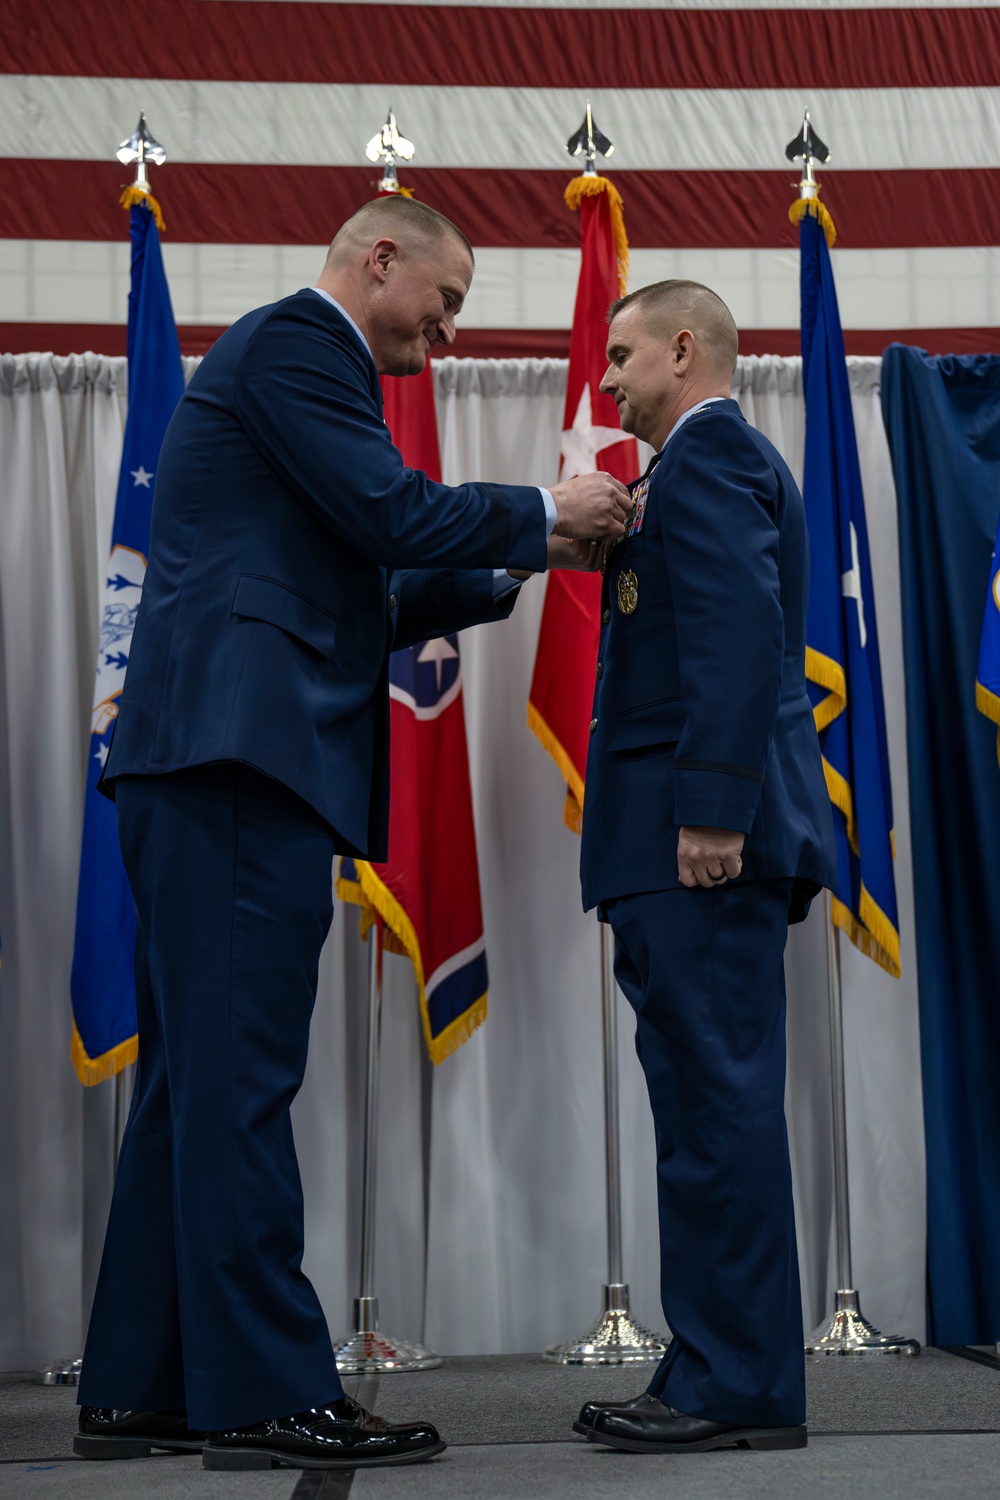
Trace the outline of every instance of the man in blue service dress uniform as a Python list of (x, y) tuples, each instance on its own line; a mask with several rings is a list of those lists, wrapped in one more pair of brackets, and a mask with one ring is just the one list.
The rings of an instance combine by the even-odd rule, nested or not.
[(337, 233), (318, 285), (240, 319), (212, 348), (194, 377), (165, 435), (155, 486), (151, 552), (106, 780), (116, 798), (121, 846), (137, 909), (138, 1080), (125, 1136), (83, 1365), (78, 1454), (96, 1458), (203, 1449), (205, 1467), (336, 1466), (414, 1461), (444, 1448), (430, 1424), (388, 1424), (345, 1398), (316, 1292), (301, 1271), (304, 1209), (288, 1111), (303, 1078), (319, 957), (332, 915), (332, 860), (338, 852), (381, 861), (387, 856), (389, 738), (388, 651), (510, 612), (509, 575), (580, 560), (589, 539), (620, 535), (629, 494), (606, 474), (551, 490), (474, 484), (448, 489), (405, 467), (383, 423), (379, 373), (419, 373), (435, 341), (449, 342), (474, 269), (470, 246), (453, 224), (420, 204), (399, 198), (370, 202)]
[(669, 280), (634, 292), (611, 306), (605, 390), (615, 396), (623, 429), (650, 443), (657, 453), (637, 485), (624, 539), (609, 548), (604, 570), (602, 627), (587, 772), (581, 859), (584, 907), (596, 907), (615, 933), (615, 973), (637, 1016), (637, 1043), (655, 1122), (663, 1310), (674, 1337), (646, 1392), (626, 1404), (585, 1404), (575, 1428), (595, 1441), (636, 1452), (694, 1451), (732, 1445), (792, 1449), (806, 1444), (803, 1337), (790, 1171), (784, 1113), (785, 1033), (783, 954), (788, 926), (835, 873), (832, 820), (804, 673), (808, 554), (802, 498), (783, 460), (729, 398), (738, 330), (718, 296), (696, 283)]

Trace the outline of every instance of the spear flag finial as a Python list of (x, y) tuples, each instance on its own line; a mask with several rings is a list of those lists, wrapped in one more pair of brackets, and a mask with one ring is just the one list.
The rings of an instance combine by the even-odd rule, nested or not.
[(591, 105), (588, 100), (585, 115), (581, 128), (567, 141), (567, 150), (571, 156), (577, 156), (583, 153), (585, 158), (584, 176), (597, 176), (596, 157), (598, 153), (607, 159), (614, 151), (613, 143), (595, 126)]
[(135, 132), (119, 146), (116, 152), (117, 159), (125, 165), (136, 164), (136, 176), (132, 187), (147, 195), (150, 193), (150, 184), (146, 167), (149, 162), (160, 165), (166, 162), (166, 150), (154, 138), (150, 133), (144, 112), (140, 113), (139, 122)]
[(396, 160), (410, 161), (415, 153), (415, 145), (399, 133), (394, 112), (390, 106), (385, 124), (366, 146), (366, 156), (370, 161), (383, 163), (383, 176), (378, 185), (378, 190), (383, 193), (396, 193), (401, 191), (396, 171)]
[(818, 187), (813, 168), (815, 161), (824, 164), (831, 160), (831, 152), (812, 127), (809, 110), (805, 109), (803, 123), (798, 134), (785, 148), (786, 157), (791, 161), (803, 160), (803, 173), (799, 186), (801, 198), (816, 198)]

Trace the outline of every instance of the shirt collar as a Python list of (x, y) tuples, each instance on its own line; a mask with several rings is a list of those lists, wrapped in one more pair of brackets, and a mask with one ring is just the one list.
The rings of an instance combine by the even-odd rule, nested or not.
[(710, 405), (723, 400), (730, 399), (725, 397), (713, 397), (705, 400), (695, 405), (684, 412), (675, 423), (668, 434), (660, 451), (664, 450), (671, 439), (685, 422), (696, 414)]
[(354, 319), (346, 310), (333, 296), (323, 289), (318, 287), (307, 288), (324, 299), (340, 313), (357, 335), (369, 356), (373, 359), (372, 353), (369, 343)]

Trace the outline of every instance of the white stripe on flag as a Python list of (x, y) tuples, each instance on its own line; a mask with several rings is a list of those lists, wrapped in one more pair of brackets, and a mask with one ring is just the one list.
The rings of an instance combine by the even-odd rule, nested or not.
[[(144, 109), (174, 162), (363, 165), (364, 132), (385, 115), (385, 84), (327, 85), (16, 75), (0, 75), (1, 155), (13, 158), (112, 160), (123, 125)], [(595, 113), (614, 141), (616, 169), (681, 170), (780, 169), (785, 163), (784, 146), (802, 117), (803, 90), (650, 89), (590, 91)], [(995, 167), (1000, 164), (1000, 88), (809, 89), (808, 102), (827, 139), (836, 143), (835, 168), (870, 170)], [(399, 121), (419, 146), (418, 166), (427, 167), (569, 169), (564, 141), (581, 114), (581, 89), (439, 87), (430, 85), (393, 88), (391, 99)]]
[[(833, 253), (843, 327), (852, 329), (1000, 326), (1000, 247), (959, 247), (873, 250), (835, 249)], [(122, 323), (126, 322), (129, 244), (122, 241), (0, 241), (0, 322)], [(316, 282), (327, 247), (214, 244), (167, 244), (162, 248), (176, 320), (181, 325), (225, 326), (252, 309)], [(631, 250), (631, 288), (669, 277), (691, 278), (712, 286), (730, 307), (739, 327), (797, 329), (799, 251), (792, 249)], [(477, 272), (458, 327), (510, 329), (570, 328), (579, 264), (577, 249), (476, 248)]]
[(455, 954), (439, 966), (425, 982), (425, 992), (428, 998), (441, 983), (485, 951), (485, 937), (482, 936), (466, 948)]

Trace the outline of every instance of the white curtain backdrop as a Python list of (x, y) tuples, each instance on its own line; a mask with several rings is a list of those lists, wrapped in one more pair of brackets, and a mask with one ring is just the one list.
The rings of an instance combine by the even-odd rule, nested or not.
[[(413, 978), (407, 960), (386, 958), (377, 1270), (383, 1329), (454, 1353), (534, 1350), (582, 1331), (595, 1317), (606, 1272), (598, 939), (595, 920), (580, 912), (576, 837), (562, 826), (562, 781), (524, 722), (544, 587), (530, 580), (510, 621), (468, 632), (462, 642), (466, 709), (490, 970), (490, 1019), (467, 1045), (435, 1071), (422, 1056)], [(28, 1368), (80, 1349), (109, 1193), (110, 1084), (82, 1091), (69, 1062), (69, 987), (85, 752), (97, 637), (98, 585), (107, 554), (125, 412), (125, 362), (93, 355), (0, 359), (0, 1091), (0, 1369)], [(879, 359), (848, 361), (868, 512), (893, 778), (904, 978), (897, 982), (842, 944), (855, 1279), (869, 1316), (885, 1329), (924, 1337), (924, 1174), (895, 499), (879, 404)], [(358, 1220), (366, 965), (353, 908), (338, 908), (324, 958), (306, 1081), (294, 1112), (307, 1207), (307, 1264), (335, 1335), (348, 1330), (358, 1277)], [(448, 358), (434, 365), (444, 479), (550, 483), (556, 478), (566, 365), (558, 360), (462, 361)], [(823, 915), (819, 907), (788, 943), (790, 1121), (806, 1325), (826, 1314), (833, 1286), (829, 1062)], [(625, 1273), (639, 1318), (660, 1327), (651, 1124), (627, 1004), (620, 1008)], [(741, 359), (733, 394), (801, 476), (804, 422), (798, 359)]]

